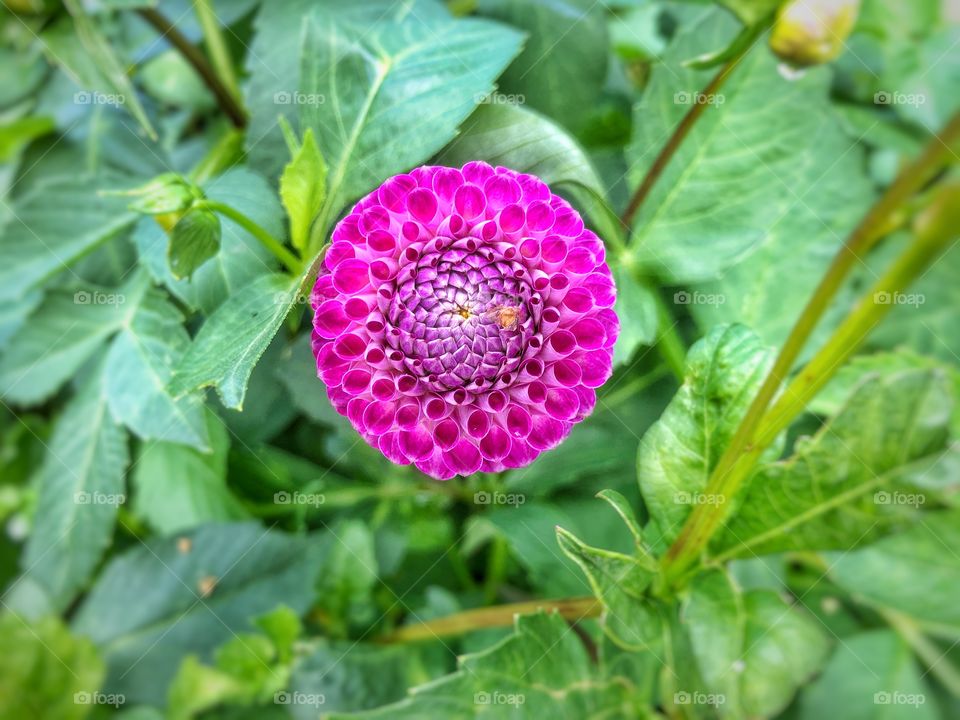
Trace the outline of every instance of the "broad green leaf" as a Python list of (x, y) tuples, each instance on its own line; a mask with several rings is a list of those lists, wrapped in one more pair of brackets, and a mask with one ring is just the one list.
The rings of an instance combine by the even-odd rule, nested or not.
[(121, 62), (91, 16), (87, 14), (80, 0), (64, 0), (64, 4), (72, 18), (72, 24), (65, 17), (44, 32), (42, 38), (51, 61), (57, 63), (83, 90), (77, 94), (77, 104), (108, 104), (126, 108), (137, 120), (152, 139), (156, 139), (156, 134), (137, 95), (136, 91)]
[(408, 699), (370, 712), (331, 715), (330, 720), (353, 718), (388, 718), (398, 720), (442, 717), (451, 720), (468, 720), (478, 717), (542, 717), (577, 718), (634, 717), (637, 711), (632, 707), (628, 688), (621, 679), (607, 680), (599, 678), (580, 640), (559, 615), (542, 613), (517, 617), (515, 632), (490, 649), (458, 658), (459, 671), (413, 689)]
[(110, 415), (98, 367), (95, 375), (88, 378), (58, 419), (38, 478), (39, 496), (33, 527), (22, 558), (22, 566), (27, 577), (44, 588), (58, 609), (64, 609), (90, 577), (111, 540), (118, 506), (124, 502), (124, 475), (128, 461), (126, 432)]
[(831, 578), (839, 585), (860, 599), (877, 606), (886, 607), (911, 616), (930, 629), (960, 637), (960, 607), (956, 602), (960, 589), (960, 513), (952, 511), (925, 514), (914, 527), (900, 534), (891, 536), (867, 547), (828, 558)]
[(82, 720), (92, 710), (94, 700), (105, 705), (109, 698), (96, 695), (104, 676), (104, 665), (89, 639), (73, 636), (58, 618), (48, 617), (32, 623), (8, 611), (0, 615), (0, 716), (14, 720), (42, 720), (47, 717), (62, 720)]
[(940, 719), (931, 689), (915, 659), (911, 650), (894, 632), (887, 630), (873, 630), (844, 638), (836, 647), (834, 653), (821, 674), (801, 695), (797, 715), (798, 720), (818, 720), (839, 715), (848, 720), (934, 720)]
[(761, 466), (753, 475), (743, 493), (739, 508), (716, 537), (714, 550), (725, 555), (758, 555), (790, 550), (846, 549), (892, 529), (917, 515), (927, 501), (922, 483), (915, 478), (933, 470), (945, 451), (952, 406), (950, 388), (945, 374), (934, 369), (866, 375), (838, 414), (812, 437), (799, 439), (790, 458)]
[(352, 432), (352, 427), (347, 420), (334, 409), (329, 400), (325, 388), (318, 377), (316, 361), (311, 348), (310, 335), (305, 333), (284, 348), (274, 370), (276, 375), (288, 391), (291, 403), (310, 419), (330, 426), (339, 427), (348, 432)]
[(208, 449), (208, 439), (203, 417), (202, 400), (195, 394), (174, 398), (167, 392), (167, 385), (173, 368), (189, 346), (189, 337), (182, 325), (183, 316), (168, 300), (166, 294), (153, 288), (146, 288), (125, 316), (123, 327), (111, 343), (106, 357), (105, 376), (105, 390), (112, 416), (143, 439), (156, 439), (189, 444), (203, 450)]
[(494, 80), (520, 49), (521, 33), (486, 20), (440, 18), (409, 13), (401, 19), (382, 17), (361, 22), (338, 22), (321, 10), (311, 15), (307, 21), (299, 90), (305, 101), (299, 105), (301, 129), (313, 128), (317, 143), (330, 168), (328, 183), (328, 205), (335, 210), (381, 184), (387, 177), (421, 163), (438, 151), (454, 136), (457, 127), (492, 88)]
[[(698, 10), (690, 22), (682, 24), (666, 53), (664, 65), (654, 71), (634, 114), (634, 136), (627, 153), (633, 187), (638, 185), (655, 158), (656, 151), (695, 102), (708, 105), (662, 173), (634, 220), (632, 239), (635, 256), (642, 269), (679, 284), (713, 278), (769, 240), (771, 229), (788, 220), (791, 212), (804, 214), (803, 227), (810, 227), (814, 210), (829, 226), (835, 219), (817, 206), (804, 207), (804, 195), (853, 142), (821, 142), (824, 125), (832, 123), (828, 104), (829, 70), (814, 68), (790, 82), (777, 73), (777, 62), (762, 41), (754, 46), (715, 96), (705, 97), (700, 94), (716, 70), (692, 70), (683, 63), (706, 49), (724, 47), (738, 31), (737, 22), (720, 8)], [(785, 252), (792, 252), (796, 235), (791, 229), (782, 242)], [(832, 207), (851, 212), (838, 200)], [(844, 169), (854, 168), (855, 153)]]
[(136, 217), (125, 208), (126, 202), (123, 198), (99, 196), (95, 189), (108, 186), (112, 181), (100, 176), (58, 178), (39, 185), (26, 195), (20, 196), (12, 206), (14, 216), (3, 229), (0, 238), (0, 299), (11, 299), (20, 297), (114, 236), (131, 224)]
[(598, 101), (607, 74), (608, 46), (607, 25), (603, 6), (590, 0), (480, 0), (479, 9), (480, 13), (510, 24), (526, 32), (528, 38), (522, 53), (510, 64), (500, 80), (498, 92), (490, 96), (488, 102), (511, 101), (527, 105), (553, 118), (575, 132), (581, 131)]
[(188, 655), (180, 666), (177, 673), (170, 683), (166, 700), (168, 720), (190, 720), (220, 705), (245, 700), (249, 690), (241, 680), (218, 668), (203, 664), (195, 655)]
[(314, 585), (319, 569), (310, 539), (265, 529), (255, 523), (211, 524), (179, 537), (154, 538), (137, 545), (110, 562), (79, 609), (73, 624), (75, 631), (89, 636), (100, 647), (108, 666), (106, 691), (124, 693), (128, 703), (164, 704), (167, 687), (184, 656), (195, 653), (202, 661), (236, 633), (253, 631), (253, 620), (283, 604), (302, 614), (314, 599)]
[(122, 326), (126, 310), (126, 292), (91, 287), (74, 292), (57, 290), (49, 292), (39, 307), (11, 338), (10, 347), (0, 358), (0, 389), (6, 401), (26, 405), (33, 405), (44, 401), (58, 390), (92, 357), (103, 347), (105, 341)]
[(786, 605), (777, 593), (766, 590), (741, 591), (723, 571), (711, 571), (696, 578), (684, 601), (681, 618), (688, 635), (700, 674), (709, 692), (725, 699), (717, 706), (722, 715), (732, 717), (773, 717), (786, 706), (798, 688), (820, 669), (828, 654), (829, 643), (816, 621), (802, 610)]
[(620, 553), (588, 546), (568, 531), (558, 526), (556, 530), (557, 541), (565, 554), (580, 566), (589, 581), (594, 594), (600, 599), (604, 607), (603, 621), (605, 629), (615, 643), (626, 649), (640, 651), (658, 645), (662, 635), (660, 607), (658, 602), (645, 594), (657, 572), (657, 566), (646, 557), (632, 557)]
[[(20, 298), (0, 301), (0, 350), (5, 350), (11, 338), (22, 328), (29, 318), (40, 305), (44, 297), (41, 291), (35, 290)], [(4, 362), (0, 360), (0, 368)]]
[(660, 418), (642, 438), (638, 455), (638, 480), (651, 520), (646, 536), (655, 548), (664, 549), (677, 535), (682, 523), (695, 504), (706, 503), (715, 505), (718, 512), (725, 511), (728, 498), (704, 494), (709, 476), (727, 446), (760, 385), (772, 360), (772, 354), (749, 329), (738, 325), (717, 327), (689, 350), (684, 383)]
[(378, 584), (378, 568), (372, 531), (363, 523), (353, 519), (331, 528), (323, 537), (319, 547), (323, 553), (322, 563), (324, 570), (319, 583), (318, 590), (320, 597), (319, 604), (329, 616), (330, 631), (335, 634), (344, 635), (353, 624), (362, 625), (376, 620), (373, 592)]
[(241, 410), (247, 382), (255, 365), (270, 343), (294, 301), (300, 280), (277, 274), (263, 275), (231, 295), (205, 322), (175, 370), (170, 385), (171, 394), (178, 395), (200, 387), (215, 386), (225, 406)]
[(200, 419), (212, 450), (205, 453), (179, 443), (169, 442), (151, 442), (142, 444), (133, 470), (132, 481), (135, 490), (133, 511), (157, 532), (167, 535), (189, 529), (206, 522), (235, 520), (247, 517), (247, 513), (240, 502), (227, 487), (227, 456), (231, 440), (222, 422), (214, 412), (199, 407)]
[(656, 339), (659, 325), (656, 292), (653, 288), (636, 277), (629, 267), (619, 263), (614, 266), (613, 273), (617, 291), (616, 303), (614, 308), (621, 322), (621, 331), (614, 349), (614, 364), (624, 364), (630, 361), (638, 347), (652, 345)]
[(290, 233), (293, 246), (302, 250), (306, 247), (312, 222), (319, 212), (326, 195), (326, 184), (327, 168), (322, 155), (317, 147), (312, 129), (308, 129), (304, 135), (302, 144), (290, 162), (285, 168), (280, 179), (280, 197), (290, 221)]
[[(275, 258), (255, 238), (229, 218), (220, 217), (222, 231), (219, 252), (195, 271), (190, 279), (175, 279), (168, 265), (167, 256), (170, 240), (157, 223), (148, 217), (140, 220), (133, 235), (142, 262), (157, 281), (162, 283), (178, 298), (192, 308), (211, 314), (225, 300), (253, 280), (274, 271), (277, 265)], [(275, 237), (284, 237), (283, 212), (273, 187), (261, 176), (245, 168), (234, 168), (202, 185), (202, 189), (208, 198), (238, 209)]]
[(211, 210), (203, 208), (194, 208), (187, 211), (173, 227), (167, 252), (170, 269), (176, 279), (190, 278), (196, 270), (208, 260), (216, 255), (220, 249), (221, 225), (219, 216)]

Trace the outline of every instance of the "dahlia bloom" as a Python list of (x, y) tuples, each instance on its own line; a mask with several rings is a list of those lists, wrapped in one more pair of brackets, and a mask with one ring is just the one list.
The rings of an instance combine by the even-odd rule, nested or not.
[(437, 479), (524, 466), (560, 442), (594, 409), (597, 388), (612, 374), (612, 349), (620, 327), (613, 309), (615, 290), (602, 243), (585, 225), (577, 212), (537, 177), (473, 161), (461, 169), (427, 166), (391, 178), (356, 204), (335, 229), (311, 297), (314, 312), (313, 351), (331, 403), (369, 443), (396, 464), (411, 464)]

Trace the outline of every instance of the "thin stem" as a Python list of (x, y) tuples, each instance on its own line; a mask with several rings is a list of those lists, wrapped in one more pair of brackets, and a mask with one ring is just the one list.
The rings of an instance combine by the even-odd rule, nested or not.
[(197, 206), (204, 207), (219, 213), (236, 222), (260, 241), (292, 274), (299, 275), (302, 269), (302, 262), (278, 240), (271, 234), (244, 214), (225, 204), (212, 200), (206, 199), (197, 203)]
[(676, 322), (670, 313), (660, 295), (655, 294), (658, 317), (658, 332), (657, 345), (658, 351), (675, 377), (682, 383), (685, 377), (685, 369), (687, 348), (676, 329)]
[(505, 579), (509, 550), (506, 540), (501, 537), (495, 537), (492, 542), (489, 553), (484, 588), (484, 597), (486, 602), (493, 602), (497, 596), (498, 589)]
[(247, 118), (245, 112), (221, 81), (205, 57), (164, 15), (152, 8), (145, 7), (137, 9), (138, 14), (174, 46), (194, 69), (204, 83), (212, 92), (221, 108), (235, 126), (239, 128), (245, 127)]
[(558, 612), (563, 618), (574, 622), (589, 618), (598, 617), (602, 611), (602, 604), (593, 596), (552, 600), (538, 600), (501, 605), (464, 611), (456, 614), (422, 623), (403, 627), (379, 639), (383, 643), (414, 642), (464, 634), (479, 629), (513, 625), (515, 615), (532, 613), (541, 610)]
[(948, 652), (943, 650), (925, 635), (915, 621), (908, 616), (892, 610), (877, 607), (876, 610), (910, 647), (926, 666), (929, 672), (935, 675), (954, 696), (960, 697), (960, 671), (949, 661)]
[(219, 78), (235, 100), (240, 100), (240, 90), (233, 64), (222, 33), (220, 24), (214, 11), (210, 0), (195, 0), (194, 7), (197, 18), (202, 29), (207, 48)]

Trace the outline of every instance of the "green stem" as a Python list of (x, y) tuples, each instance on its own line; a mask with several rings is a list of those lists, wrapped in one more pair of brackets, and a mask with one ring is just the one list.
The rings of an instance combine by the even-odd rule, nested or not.
[(294, 275), (299, 275), (302, 269), (302, 262), (278, 240), (271, 234), (244, 214), (225, 204), (212, 200), (206, 199), (197, 203), (196, 207), (204, 207), (219, 213), (236, 222), (255, 237)]
[(232, 60), (229, 53), (222, 33), (220, 24), (214, 11), (210, 0), (195, 0), (194, 5), (195, 12), (203, 33), (207, 48), (219, 78), (235, 100), (239, 101), (241, 95)]
[(196, 185), (201, 185), (213, 177), (217, 176), (238, 163), (243, 156), (243, 147), (244, 133), (234, 128), (230, 128), (216, 143), (190, 172), (189, 177)]
[(661, 296), (655, 293), (658, 317), (658, 329), (657, 348), (659, 353), (675, 377), (682, 383), (685, 377), (685, 363), (687, 352), (687, 348), (676, 329), (676, 322), (666, 306)]
[(478, 629), (509, 626), (513, 624), (516, 615), (532, 613), (542, 610), (558, 612), (565, 619), (576, 622), (599, 616), (602, 611), (602, 605), (594, 596), (553, 600), (538, 600), (500, 605), (469, 610), (426, 622), (403, 627), (379, 639), (380, 643), (392, 643), (422, 641), (464, 634)]
[(490, 548), (484, 585), (484, 598), (487, 603), (491, 603), (496, 599), (498, 589), (505, 579), (509, 550), (506, 540), (501, 537), (495, 537)]

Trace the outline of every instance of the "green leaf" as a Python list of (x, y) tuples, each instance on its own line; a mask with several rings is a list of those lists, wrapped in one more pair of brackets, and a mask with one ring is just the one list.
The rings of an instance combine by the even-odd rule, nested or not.
[(319, 583), (320, 606), (328, 613), (332, 633), (343, 634), (353, 625), (362, 625), (376, 620), (373, 592), (378, 583), (378, 567), (372, 531), (363, 523), (356, 520), (350, 520), (331, 528), (322, 543), (324, 572)]
[[(505, 71), (500, 81), (500, 90), (508, 101), (512, 98), (550, 116), (575, 132), (582, 130), (599, 99), (607, 73), (607, 25), (603, 6), (590, 0), (481, 0), (478, 10), (483, 14), (508, 23), (526, 32), (528, 37), (524, 50)], [(490, 98), (494, 102), (502, 95), (496, 94)]]
[(96, 188), (114, 182), (103, 176), (60, 177), (40, 185), (13, 203), (13, 217), (0, 237), (0, 300), (20, 297), (113, 237), (132, 223), (136, 216), (127, 210), (123, 198), (98, 196)]
[(240, 679), (218, 668), (205, 665), (194, 655), (189, 655), (185, 659), (170, 684), (167, 699), (167, 720), (189, 720), (224, 703), (246, 699), (248, 690)]
[(496, 23), (475, 19), (455, 19), (410, 14), (398, 20), (385, 15), (363, 24), (335, 21), (328, 12), (314, 12), (307, 21), (299, 91), (308, 101), (299, 105), (301, 129), (313, 128), (320, 150), (329, 163), (328, 204), (334, 210), (374, 188), (390, 176), (421, 163), (443, 147), (480, 99), (492, 89), (493, 81), (519, 50), (522, 35)]
[(164, 704), (166, 688), (184, 656), (192, 653), (203, 659), (237, 633), (252, 631), (254, 619), (283, 604), (302, 614), (314, 599), (314, 585), (319, 568), (310, 540), (263, 528), (255, 523), (207, 525), (181, 537), (154, 538), (136, 546), (111, 561), (76, 614), (74, 630), (90, 637), (100, 647), (108, 666), (107, 690), (125, 694), (128, 703)]
[(950, 386), (943, 372), (935, 370), (909, 370), (866, 376), (836, 416), (812, 437), (799, 439), (790, 458), (758, 468), (746, 486), (739, 509), (718, 534), (713, 548), (726, 556), (767, 554), (787, 550), (847, 549), (900, 525), (917, 515), (927, 499), (915, 478), (929, 472), (943, 458), (952, 408)]
[(802, 693), (796, 717), (800, 720), (814, 720), (841, 715), (847, 720), (874, 720), (880, 716), (885, 720), (936, 720), (941, 717), (936, 708), (931, 690), (909, 647), (894, 633), (888, 630), (875, 630), (846, 637), (837, 646), (830, 660), (819, 677)]
[(88, 378), (57, 420), (39, 476), (39, 497), (32, 531), (23, 554), (22, 564), (27, 578), (42, 586), (58, 610), (65, 608), (79, 589), (86, 583), (111, 540), (118, 506), (124, 501), (124, 474), (128, 461), (126, 432), (110, 416), (99, 370), (93, 377)]
[(49, 292), (39, 307), (11, 338), (11, 346), (0, 358), (0, 390), (7, 401), (24, 405), (33, 405), (44, 401), (56, 392), (92, 357), (102, 348), (106, 340), (124, 324), (126, 293), (92, 287), (74, 292), (59, 290)]
[(0, 717), (20, 720), (55, 718), (62, 720), (82, 720), (91, 710), (94, 700), (104, 704), (111, 698), (95, 696), (104, 677), (104, 665), (89, 639), (73, 636), (58, 618), (50, 617), (31, 623), (11, 612), (5, 612), (0, 615)]
[(458, 658), (459, 671), (412, 690), (410, 697), (401, 702), (368, 712), (352, 714), (332, 714), (330, 720), (344, 718), (387, 718), (398, 720), (442, 717), (451, 720), (468, 720), (478, 717), (505, 717), (509, 716), (591, 718), (633, 716), (628, 688), (621, 679), (605, 680), (598, 676), (580, 640), (559, 615), (542, 613), (517, 617), (515, 632), (490, 649)]
[(297, 613), (287, 606), (279, 606), (274, 610), (256, 619), (255, 624), (270, 640), (275, 648), (278, 659), (285, 663), (292, 659), (294, 643), (299, 637), (303, 629), (302, 624)]
[(859, 599), (875, 605), (892, 609), (911, 616), (934, 631), (946, 633), (954, 637), (960, 636), (960, 607), (956, 602), (960, 588), (960, 512), (951, 511), (926, 514), (914, 527), (900, 534), (891, 536), (867, 547), (828, 558), (831, 579)]
[(170, 393), (178, 395), (200, 387), (215, 386), (225, 406), (241, 410), (247, 382), (255, 365), (270, 343), (294, 301), (300, 282), (285, 275), (271, 274), (262, 276), (233, 294), (207, 319), (174, 372), (170, 386)]
[(589, 547), (568, 531), (558, 526), (556, 530), (557, 540), (564, 553), (578, 564), (588, 579), (594, 594), (600, 599), (604, 606), (603, 626), (613, 641), (625, 649), (639, 651), (658, 645), (662, 634), (660, 609), (656, 601), (645, 595), (656, 574), (656, 565), (645, 556), (632, 557), (616, 552)]
[(172, 230), (167, 251), (169, 264), (172, 275), (177, 279), (190, 278), (199, 267), (217, 254), (220, 248), (221, 228), (219, 216), (211, 210), (203, 208), (194, 208), (189, 210), (181, 217)]
[(72, 23), (64, 18), (43, 33), (42, 37), (47, 53), (84, 91), (76, 94), (75, 101), (79, 104), (106, 104), (127, 108), (144, 129), (150, 138), (156, 140), (157, 136), (138, 97), (135, 89), (120, 60), (115, 54), (110, 44), (100, 31), (79, 0), (64, 0), (64, 4), (72, 18)]
[(691, 647), (701, 675), (710, 693), (723, 696), (724, 702), (717, 704), (721, 713), (733, 717), (773, 717), (787, 705), (798, 688), (820, 669), (828, 654), (829, 643), (814, 619), (799, 609), (785, 605), (777, 593), (766, 590), (741, 591), (722, 571), (710, 571), (695, 580), (684, 603), (681, 617), (690, 639)]
[(728, 499), (704, 494), (709, 476), (730, 441), (772, 362), (772, 354), (749, 329), (738, 325), (717, 327), (691, 348), (687, 357), (684, 383), (660, 418), (641, 439), (638, 457), (638, 476), (641, 489), (652, 522), (645, 535), (655, 548), (663, 549), (676, 537), (683, 522), (695, 503), (711, 503), (721, 512)]
[(208, 449), (208, 438), (203, 416), (202, 399), (195, 394), (173, 399), (166, 387), (173, 368), (189, 346), (189, 337), (182, 325), (183, 316), (167, 299), (166, 293), (148, 287), (127, 313), (122, 329), (112, 342), (106, 356), (105, 377), (105, 390), (112, 416), (143, 439), (157, 439), (188, 444), (203, 450)]
[(247, 517), (247, 513), (240, 502), (227, 487), (227, 459), (230, 441), (222, 420), (212, 411), (200, 408), (201, 418), (212, 451), (204, 453), (182, 444), (171, 442), (151, 442), (142, 445), (135, 464), (132, 479), (135, 490), (133, 511), (160, 534), (170, 534), (189, 529), (206, 522), (235, 520)]
[(117, 191), (107, 191), (103, 194), (135, 198), (129, 205), (130, 209), (144, 214), (157, 215), (179, 212), (188, 208), (194, 201), (202, 196), (198, 189), (177, 173), (164, 173), (138, 187), (127, 190)]
[(614, 349), (614, 364), (623, 364), (630, 361), (638, 347), (652, 345), (656, 339), (659, 322), (655, 290), (648, 284), (642, 282), (635, 276), (630, 267), (617, 263), (612, 270), (617, 291), (616, 303), (614, 309), (621, 321), (621, 331)]
[(291, 161), (285, 168), (280, 179), (280, 197), (289, 217), (291, 241), (294, 247), (302, 250), (306, 247), (311, 225), (318, 213), (326, 196), (326, 183), (327, 169), (323, 157), (316, 144), (312, 129), (308, 128), (304, 135), (303, 142)]
[[(691, 21), (680, 26), (666, 54), (664, 65), (655, 70), (636, 110), (633, 140), (627, 151), (632, 186), (638, 185), (657, 155), (649, 149), (660, 147), (695, 101), (708, 105), (664, 170), (635, 219), (632, 236), (635, 258), (645, 273), (656, 274), (678, 284), (714, 278), (765, 243), (774, 242), (791, 258), (796, 248), (794, 222), (804, 229), (812, 227), (818, 235), (831, 232), (835, 213), (849, 220), (855, 209), (846, 205), (842, 197), (864, 198), (851, 190), (864, 188), (863, 181), (856, 177), (857, 150), (847, 159), (842, 156), (852, 143), (837, 130), (824, 127), (835, 124), (828, 102), (830, 75), (826, 68), (814, 68), (790, 82), (777, 73), (777, 62), (763, 42), (757, 43), (714, 97), (699, 96), (716, 70), (692, 70), (683, 61), (701, 54), (705, 48), (725, 47), (739, 30), (738, 23), (720, 8), (698, 10)], [(803, 198), (830, 170), (831, 178), (819, 198), (839, 189), (843, 196), (831, 202), (829, 211)], [(804, 276), (798, 296), (805, 297), (807, 285), (817, 279)], [(832, 164), (842, 161), (843, 174), (834, 179)], [(822, 247), (809, 264), (824, 263)], [(842, 236), (836, 231), (827, 238), (836, 247)], [(771, 239), (771, 228), (778, 234), (782, 222), (784, 237)], [(858, 182), (848, 190), (842, 183), (852, 178)], [(740, 310), (731, 297), (728, 311)], [(752, 288), (753, 274), (742, 275)], [(784, 281), (778, 273), (770, 282)], [(771, 305), (781, 313), (782, 304)]]

